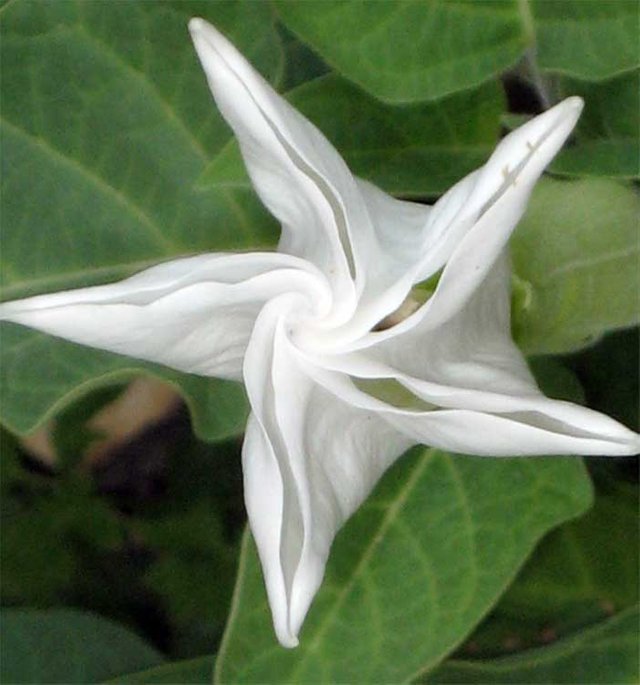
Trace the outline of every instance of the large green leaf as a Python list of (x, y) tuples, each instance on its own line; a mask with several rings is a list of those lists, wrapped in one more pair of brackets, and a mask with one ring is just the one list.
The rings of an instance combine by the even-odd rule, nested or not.
[(72, 610), (41, 611), (13, 609), (2, 609), (2, 632), (0, 670), (2, 682), (14, 685), (30, 683), (37, 685), (57, 683), (85, 685), (98, 682), (122, 673), (147, 668), (162, 663), (163, 659), (159, 653), (135, 634), (119, 625), (95, 615)]
[(638, 48), (638, 38), (640, 27), (640, 7), (635, 0), (617, 0), (606, 2), (583, 0), (520, 0), (524, 4), (528, 4), (533, 17), (538, 63), (542, 69), (563, 73), (587, 80), (601, 80), (640, 65), (640, 52)]
[(637, 269), (639, 249), (637, 217), (640, 203), (637, 193), (632, 189), (608, 180), (556, 181), (545, 178), (536, 188), (527, 214), (515, 231), (511, 244), (514, 270), (516, 274), (516, 306), (514, 316), (514, 332), (519, 343), (529, 353), (561, 353), (585, 346), (608, 330), (630, 326), (638, 321), (638, 293), (640, 273)]
[(310, 611), (297, 650), (284, 650), (275, 641), (257, 556), (249, 535), (244, 542), (239, 574), (231, 616), (217, 662), (217, 681), (231, 683), (298, 682), (403, 682), (439, 663), (467, 634), (502, 593), (543, 532), (563, 521), (580, 513), (591, 503), (590, 486), (579, 461), (565, 458), (497, 460), (455, 456), (424, 448), (402, 458), (386, 475), (374, 493), (340, 533), (333, 548), (323, 585)]
[(454, 0), (399, 0), (395, 2), (369, 2), (365, 0), (308, 0), (302, 3), (295, 0), (277, 0), (278, 14), (286, 26), (312, 47), (336, 70), (380, 99), (395, 103), (435, 99), (478, 85), (513, 65), (524, 50), (525, 38), (516, 3), (509, 0), (474, 2)]
[(539, 545), (518, 576), (489, 616), (470, 637), (461, 654), (492, 656), (538, 646), (541, 642), (570, 634), (578, 628), (595, 623), (637, 604), (639, 575), (638, 548), (638, 491), (634, 486), (619, 483), (614, 487), (610, 484), (605, 492), (597, 492), (594, 505), (586, 514), (555, 529)]
[(405, 102), (440, 98), (453, 92), (476, 86), (512, 66), (530, 45), (541, 69), (589, 80), (602, 80), (637, 67), (640, 61), (637, 46), (640, 10), (635, 0), (601, 2), (585, 0), (485, 0), (481, 2), (470, 0), (403, 0), (371, 3), (366, 0), (312, 0), (302, 3), (292, 0), (277, 0), (278, 12), (284, 23), (340, 73), (381, 99), (392, 102)]
[(636, 606), (611, 618), (548, 646), (497, 659), (484, 661), (473, 661), (451, 660), (435, 671), (423, 682), (444, 685), (486, 684), (491, 685), (521, 683), (547, 685), (551, 683), (573, 685), (608, 685), (638, 682), (638, 624), (640, 613)]
[(629, 486), (608, 494), (598, 494), (593, 508), (578, 520), (570, 522), (554, 531), (547, 537), (501, 603), (502, 610), (516, 617), (556, 626), (573, 612), (584, 613), (585, 609), (606, 613), (621, 610), (638, 602), (639, 558), (638, 494), (635, 488)]
[[(471, 92), (456, 95), (434, 103), (411, 105), (400, 108), (381, 103), (335, 75), (329, 75), (300, 86), (287, 94), (287, 99), (321, 129), (338, 149), (354, 173), (381, 186), (388, 192), (406, 196), (440, 195), (462, 177), (482, 164), (489, 157), (498, 138), (500, 117), (504, 104), (501, 88), (493, 82)], [(236, 140), (232, 140), (208, 167), (200, 181), (203, 187), (227, 185), (233, 187), (246, 186), (249, 182)]]
[[(194, 181), (231, 136), (213, 104), (185, 26), (189, 16), (199, 14), (213, 21), (270, 77), (280, 71), (280, 51), (268, 4), (248, 2), (72, 2), (68, 0), (32, 2), (16, 0), (2, 7), (2, 195), (3, 243), (1, 269), (6, 299), (116, 279), (154, 262), (199, 251), (253, 247), (274, 239), (273, 225), (251, 192), (241, 189), (217, 188), (195, 190)], [(109, 355), (83, 351), (22, 329), (2, 328), (1, 363), (6, 372), (3, 408), (5, 422), (14, 430), (25, 431), (42, 419), (54, 403), (92, 382), (124, 369), (150, 368)], [(196, 414), (197, 429), (209, 438), (238, 429), (245, 406), (240, 391), (176, 374), (166, 375), (182, 388)]]
[(573, 144), (564, 149), (550, 169), (555, 173), (573, 176), (604, 176), (622, 178), (637, 178), (640, 174), (640, 130), (638, 126), (638, 112), (640, 108), (640, 83), (638, 70), (594, 85), (565, 77), (558, 82), (562, 96), (579, 95), (585, 99), (585, 109), (578, 124)]
[(247, 412), (244, 390), (236, 383), (177, 373), (165, 368), (86, 348), (9, 324), (2, 324), (0, 339), (0, 384), (2, 388), (2, 422), (15, 433), (26, 433), (40, 422), (54, 415), (60, 407), (97, 387), (122, 382), (141, 372), (151, 373), (174, 384), (182, 394), (191, 410), (195, 431), (204, 439), (214, 440), (242, 432)]

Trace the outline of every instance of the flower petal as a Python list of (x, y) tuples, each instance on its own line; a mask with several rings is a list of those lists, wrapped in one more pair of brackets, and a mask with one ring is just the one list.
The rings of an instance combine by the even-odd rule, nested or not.
[(536, 398), (516, 397), (498, 398), (508, 402), (500, 413), (485, 412), (478, 410), (456, 409), (432, 409), (425, 411), (401, 409), (368, 394), (358, 388), (343, 374), (324, 370), (314, 375), (316, 381), (341, 400), (366, 411), (373, 412), (415, 442), (455, 452), (486, 456), (517, 456), (553, 454), (610, 455), (615, 457), (640, 453), (640, 437), (617, 422), (597, 412), (566, 402), (548, 399), (543, 396)]
[(510, 270), (507, 256), (503, 253), (484, 280), (460, 311), (437, 329), (431, 329), (428, 319), (421, 320), (411, 329), (390, 337), (369, 348), (369, 356), (400, 372), (403, 380), (415, 379), (450, 388), (449, 397), (440, 399), (438, 405), (472, 408), (462, 404), (464, 394), (471, 390), (507, 396), (526, 396), (540, 394), (524, 358), (511, 338), (510, 311), (511, 307)]
[(276, 633), (282, 645), (295, 647), (299, 630), (322, 579), (330, 547), (337, 531), (368, 494), (386, 468), (410, 445), (411, 441), (384, 421), (376, 421), (373, 414), (343, 403), (317, 385), (306, 372), (307, 364), (290, 341), (284, 321), (292, 299), (284, 295), (266, 305), (258, 318), (245, 361), (245, 381), (261, 439), (257, 448), (256, 428), (252, 424), (250, 437), (243, 450), (247, 510), (263, 567)]
[(429, 216), (424, 232), (423, 261), (414, 271), (414, 282), (427, 279), (444, 266), (436, 291), (426, 303), (393, 330), (376, 331), (356, 341), (342, 344), (344, 350), (362, 349), (407, 330), (424, 320), (426, 326), (435, 329), (456, 314), (482, 282), (503, 250), (511, 234), (524, 212), (533, 187), (546, 166), (558, 151), (575, 126), (583, 105), (581, 98), (571, 97), (511, 133), (502, 140), (485, 166), (466, 177), (437, 202)]
[[(392, 296), (386, 292), (415, 263), (420, 252), (421, 241), (414, 241), (412, 250), (397, 248), (394, 243), (408, 242), (408, 236), (416, 234), (411, 227), (405, 232), (405, 219), (415, 224), (417, 215), (424, 228), (428, 207), (398, 202), (354, 178), (340, 155), (317, 128), (277, 94), (224, 36), (202, 19), (192, 19), (189, 27), (212, 93), (221, 112), (236, 134), (252, 181), (263, 202), (282, 224), (283, 230), (279, 250), (309, 260), (323, 271), (332, 284), (335, 296), (334, 314), (325, 324), (331, 326), (348, 322), (355, 312), (359, 320), (350, 322), (348, 335), (354, 335), (353, 330), (367, 330), (402, 302), (409, 288), (397, 288)], [(382, 198), (395, 209), (405, 206), (402, 211), (389, 212)], [(381, 218), (376, 211), (384, 206), (387, 215)], [(373, 208), (369, 201), (374, 193), (378, 197)]]
[(290, 626), (291, 577), (297, 565), (302, 544), (302, 518), (295, 483), (275, 415), (275, 391), (272, 375), (275, 333), (293, 303), (294, 295), (288, 294), (273, 299), (265, 305), (257, 318), (245, 356), (243, 374), (252, 414), (248, 435), (243, 446), (243, 469), (245, 485), (245, 500), (249, 521), (261, 561), (276, 635), (283, 646), (293, 647), (298, 644), (297, 636)]
[(329, 307), (330, 294), (322, 276), (303, 260), (281, 254), (254, 253), (233, 255), (210, 254), (173, 261), (154, 267), (118, 283), (55, 293), (0, 304), (0, 320), (16, 322), (82, 344), (166, 365), (181, 371), (238, 380), (241, 376), (242, 359), (257, 313), (266, 300), (283, 292), (301, 292), (317, 307)]
[[(510, 280), (507, 258), (503, 255), (461, 311), (433, 332), (424, 320), (411, 329), (358, 353), (329, 356), (307, 355), (316, 365), (337, 373), (350, 375), (360, 383), (359, 389), (351, 387), (349, 381), (332, 379), (328, 383), (343, 400), (352, 401), (362, 408), (377, 408), (385, 418), (419, 442), (456, 451), (501, 455), (557, 453), (602, 454), (633, 454), (640, 450), (639, 436), (617, 422), (597, 412), (570, 403), (546, 398), (539, 390), (522, 355), (510, 337)], [(422, 406), (429, 411), (399, 412), (388, 403), (374, 404), (358, 393), (369, 388), (379, 395), (380, 382), (397, 382), (409, 397), (414, 396), (416, 410)], [(465, 430), (462, 425), (468, 419), (470, 428)], [(473, 434), (474, 425), (481, 434)]]
[(558, 152), (573, 129), (583, 108), (583, 100), (572, 96), (511, 133), (502, 140), (488, 162), (478, 173), (471, 193), (455, 220), (463, 225), (473, 218), (473, 225), (449, 258), (433, 297), (424, 306), (419, 318), (428, 318), (430, 327), (434, 328), (452, 316), (461, 308), (488, 273), (505, 246), (513, 230), (524, 214), (532, 189), (545, 168)]
[(279, 642), (286, 647), (295, 647), (298, 643), (297, 636), (289, 629), (289, 603), (280, 554), (284, 509), (284, 485), (280, 468), (272, 446), (263, 427), (252, 412), (249, 418), (244, 439), (242, 457), (244, 484), (244, 495), (248, 517), (253, 536), (257, 546), (272, 614), (274, 629)]
[[(344, 164), (335, 151), (315, 128), (278, 95), (222, 34), (202, 19), (191, 19), (189, 28), (216, 104), (238, 138), (247, 168), (257, 191), (264, 203), (284, 226), (279, 251), (299, 256), (317, 265), (330, 279), (337, 295), (353, 304), (354, 296), (350, 274), (351, 249), (346, 227), (346, 219), (340, 196), (329, 183), (328, 178), (334, 178), (334, 173), (326, 174), (323, 165)], [(342, 173), (354, 183), (347, 169)]]

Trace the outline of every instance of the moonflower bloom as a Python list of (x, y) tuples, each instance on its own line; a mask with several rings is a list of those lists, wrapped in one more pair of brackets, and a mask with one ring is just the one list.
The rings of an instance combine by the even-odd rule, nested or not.
[[(639, 437), (612, 419), (588, 409), (543, 396), (510, 335), (510, 273), (505, 251), (509, 236), (522, 215), (534, 183), (573, 129), (583, 105), (578, 97), (569, 98), (504, 138), (488, 162), (450, 189), (433, 207), (396, 200), (367, 182), (354, 177), (325, 136), (277, 94), (218, 31), (201, 19), (192, 19), (189, 27), (214, 99), (238, 139), (252, 182), (265, 205), (283, 225), (277, 252), (206, 254), (163, 263), (118, 283), (39, 296), (0, 305), (0, 317), (80, 343), (155, 362), (189, 373), (244, 381), (251, 408), (242, 452), (246, 506), (263, 568), (276, 634), (283, 646), (295, 646), (304, 617), (321, 582), (329, 550), (338, 529), (366, 497), (385, 470), (411, 445), (421, 443), (456, 452), (495, 456), (548, 454), (629, 455), (639, 450)], [(440, 275), (432, 295), (420, 306), (409, 298), (414, 285)]]

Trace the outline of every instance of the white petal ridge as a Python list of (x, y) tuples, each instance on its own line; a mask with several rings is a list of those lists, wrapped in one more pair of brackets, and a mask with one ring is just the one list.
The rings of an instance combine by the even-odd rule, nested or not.
[[(345, 335), (360, 335), (401, 304), (412, 284), (408, 272), (421, 253), (422, 235), (429, 207), (400, 202), (382, 193), (372, 200), (373, 190), (354, 177), (339, 154), (320, 131), (271, 88), (229, 41), (213, 27), (201, 19), (192, 19), (189, 28), (212, 94), (222, 114), (235, 133), (254, 187), (267, 207), (283, 225), (278, 251), (299, 256), (315, 264), (331, 282), (334, 293), (334, 309), (323, 325), (334, 329), (337, 324), (345, 325)], [(387, 205), (395, 207), (393, 222)]]
[(297, 258), (277, 253), (252, 253), (248, 254), (210, 254), (176, 260), (155, 266), (118, 283), (60, 292), (0, 304), (0, 320), (18, 323), (81, 344), (157, 363), (185, 372), (241, 381), (244, 354), (258, 313), (265, 302), (283, 292), (303, 293), (319, 307), (328, 307), (330, 298), (326, 282), (313, 266)]
[(281, 316), (284, 296), (280, 303), (270, 302), (261, 313), (245, 361), (246, 386), (254, 410), (243, 452), (246, 503), (251, 527), (262, 564), (277, 637), (285, 647), (296, 646), (302, 624), (322, 580), (331, 545), (338, 530), (367, 496), (384, 471), (412, 444), (412, 439), (385, 421), (376, 420), (375, 413), (343, 401), (316, 382), (307, 362), (288, 338)]

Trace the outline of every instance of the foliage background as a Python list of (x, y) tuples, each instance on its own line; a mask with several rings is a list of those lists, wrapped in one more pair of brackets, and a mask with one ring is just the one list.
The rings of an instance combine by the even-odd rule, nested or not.
[[(324, 583), (295, 652), (284, 651), (275, 644), (254, 549), (244, 530), (239, 454), (246, 407), (242, 389), (75, 346), (5, 323), (0, 330), (2, 449), (2, 682), (211, 682), (240, 682), (619, 683), (638, 681), (638, 497), (636, 460), (573, 459), (487, 460), (415, 449), (395, 466), (337, 539)], [(161, 260), (197, 252), (273, 246), (278, 229), (251, 192), (234, 140), (212, 104), (185, 27), (189, 16), (202, 15), (228, 34), (264, 75), (325, 132), (356, 172), (398, 196), (429, 202), (488, 157), (500, 134), (568, 94), (581, 94), (587, 105), (574, 137), (542, 181), (512, 242), (514, 333), (547, 393), (587, 403), (638, 429), (638, 122), (638, 5), (624, 0), (406, 0), (204, 1), (8, 0), (0, 5), (2, 114), (2, 299), (114, 280)], [(98, 436), (91, 418), (123, 399), (138, 376), (167, 382), (182, 400), (150, 383), (154, 412), (128, 432)]]

